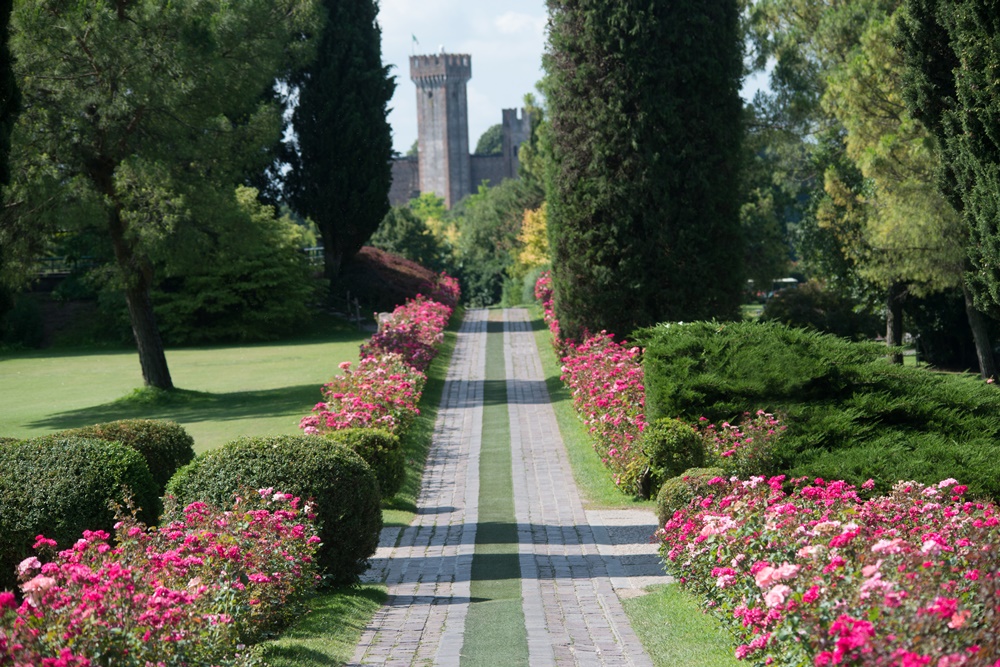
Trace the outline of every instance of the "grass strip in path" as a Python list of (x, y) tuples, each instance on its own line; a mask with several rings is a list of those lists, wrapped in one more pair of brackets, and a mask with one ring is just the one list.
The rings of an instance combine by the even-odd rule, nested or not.
[(504, 356), (503, 323), (498, 320), (499, 311), (492, 311), (487, 325), (486, 376), (483, 397), (484, 402), (482, 444), (479, 473), (480, 484), (475, 553), (471, 570), (471, 602), (466, 621), (461, 666), (496, 665), (500, 656), (504, 665), (528, 665), (527, 639), (521, 597), (517, 526), (514, 513), (510, 433)]

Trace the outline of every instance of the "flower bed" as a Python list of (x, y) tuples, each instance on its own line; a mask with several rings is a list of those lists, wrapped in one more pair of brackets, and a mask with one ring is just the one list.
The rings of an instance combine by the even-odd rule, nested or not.
[(417, 407), (426, 378), (424, 372), (436, 355), (443, 338), (443, 331), (453, 311), (451, 304), (458, 303), (458, 282), (443, 273), (431, 292), (448, 303), (443, 303), (420, 295), (397, 307), (378, 332), (361, 346), (358, 366), (352, 370), (350, 361), (339, 364), (344, 372), (322, 388), (324, 400), (315, 406), (312, 414), (301, 419), (300, 426), (306, 434), (324, 434), (348, 428), (380, 428), (401, 436), (419, 412)]
[[(128, 517), (117, 524), (113, 543), (105, 531), (86, 531), (80, 540), (44, 564), (36, 557), (27, 558), (18, 567), (24, 599), (18, 606), (13, 593), (0, 592), (0, 665), (87, 666), (93, 664), (203, 666), (249, 664), (246, 646), (275, 632), (302, 611), (301, 602), (316, 580), (313, 558), (319, 541), (310, 510), (299, 508), (299, 500), (268, 488), (239, 499), (231, 511), (220, 512), (198, 502), (185, 508), (184, 519), (153, 530)], [(39, 535), (35, 548), (43, 554), (55, 551), (56, 543)]]
[(1000, 644), (996, 632), (1000, 609), (998, 593), (997, 507), (964, 499), (965, 488), (950, 479), (933, 486), (900, 481), (890, 495), (863, 501), (852, 486), (842, 482), (796, 480), (790, 494), (783, 491), (783, 476), (766, 479), (758, 476), (747, 481), (712, 479), (710, 495), (694, 497), (688, 509), (677, 511), (658, 534), (666, 569), (706, 604), (739, 640), (736, 655), (757, 665), (800, 665), (1000, 666)]

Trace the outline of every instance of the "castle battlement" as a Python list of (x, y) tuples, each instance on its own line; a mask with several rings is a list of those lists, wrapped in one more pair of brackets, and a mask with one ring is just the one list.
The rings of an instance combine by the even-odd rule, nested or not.
[(435, 54), (433, 55), (416, 55), (410, 57), (410, 77), (418, 87), (442, 85), (447, 82), (465, 82), (471, 79), (471, 56), (467, 54)]

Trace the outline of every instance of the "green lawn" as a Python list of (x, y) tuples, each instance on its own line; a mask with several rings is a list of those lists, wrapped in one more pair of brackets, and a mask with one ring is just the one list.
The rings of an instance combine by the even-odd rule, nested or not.
[(169, 394), (135, 390), (143, 385), (136, 352), (86, 349), (21, 352), (0, 356), (0, 436), (26, 437), (122, 418), (155, 418), (179, 421), (194, 438), (196, 452), (214, 448), (239, 435), (297, 434), (299, 420), (321, 399), (320, 386), (338, 372), (337, 363), (357, 360), (359, 345), (371, 334), (332, 324), (328, 332), (293, 341), (251, 345), (169, 349), (166, 355), (177, 391)]

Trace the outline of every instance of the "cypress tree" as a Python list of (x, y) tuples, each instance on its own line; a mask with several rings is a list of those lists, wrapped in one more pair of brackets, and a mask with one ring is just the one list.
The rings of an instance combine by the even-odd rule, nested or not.
[(11, 65), (11, 56), (7, 46), (9, 31), (8, 26), (13, 3), (13, 0), (0, 0), (0, 187), (9, 181), (9, 173), (8, 156), (10, 148), (10, 135), (18, 107), (18, 93)]
[(908, 111), (928, 127), (939, 141), (942, 191), (962, 214), (969, 231), (967, 284), (971, 288), (977, 305), (995, 311), (1000, 302), (1000, 85), (996, 73), (1000, 65), (1000, 14), (995, 1), (979, 0), (940, 1), (936, 0), (906, 0), (901, 44), (906, 64), (904, 90)]
[(380, 31), (377, 21), (378, 3), (371, 0), (322, 0), (327, 16), (314, 63), (295, 74), (292, 82), (299, 92), (299, 103), (291, 119), (298, 139), (298, 153), (288, 180), (289, 200), (301, 215), (311, 217), (317, 225), (323, 240), (325, 276), (332, 281), (336, 279), (344, 262), (351, 259), (376, 230), (389, 209), (388, 196), (391, 179), (392, 144), (387, 105), (395, 87), (394, 77), (389, 76), (389, 67), (382, 65)]
[(577, 339), (585, 331), (606, 330), (625, 337), (635, 328), (664, 321), (736, 316), (743, 284), (738, 192), (742, 104), (739, 94), (743, 54), (737, 0), (624, 0), (610, 4), (601, 0), (547, 0), (551, 15), (545, 91), (549, 104), (552, 159), (546, 174), (556, 307), (564, 333)]

